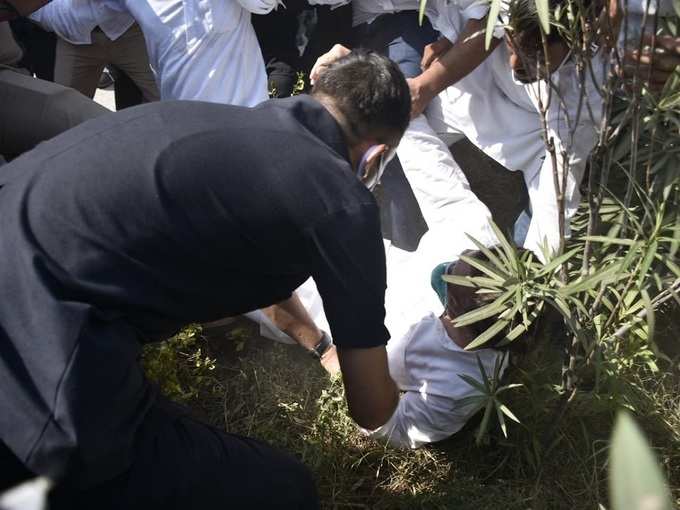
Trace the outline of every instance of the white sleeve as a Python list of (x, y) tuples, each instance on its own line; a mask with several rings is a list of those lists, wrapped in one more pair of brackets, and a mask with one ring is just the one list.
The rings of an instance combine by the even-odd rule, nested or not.
[(309, 5), (326, 5), (331, 6), (334, 8), (340, 7), (348, 4), (352, 1), (350, 0), (308, 0)]
[(268, 13), (276, 9), (279, 5), (283, 3), (278, 0), (237, 0), (240, 5), (245, 9), (250, 12), (254, 14), (263, 15)]
[[(28, 18), (37, 23), (45, 30), (59, 33), (57, 29), (59, 25), (57, 16), (56, 15), (56, 10), (58, 9), (59, 1), (57, 0), (53, 0), (44, 6), (30, 14)], [(64, 32), (63, 27), (61, 32)], [(56, 24), (57, 28), (54, 28)]]
[[(584, 82), (584, 101), (579, 105), (581, 87), (575, 64), (569, 60), (565, 62), (557, 72), (552, 74), (556, 78), (555, 87), (559, 93), (553, 92), (547, 113), (547, 134), (553, 140), (555, 147), (557, 172), (562, 184), (563, 174), (567, 171), (565, 195), (566, 236), (569, 235), (569, 218), (574, 215), (580, 202), (579, 188), (589, 156), (598, 139), (598, 130), (602, 112), (602, 98), (597, 90), (604, 80), (598, 69), (599, 60), (593, 59), (593, 69), (598, 83), (594, 82), (589, 73)], [(553, 162), (550, 153), (546, 150), (540, 168), (534, 175), (525, 175), (532, 211), (532, 217), (524, 247), (532, 250), (542, 256), (540, 246), (546, 243), (551, 250), (555, 250), (559, 243), (559, 218), (554, 180)], [(531, 87), (531, 95), (538, 112), (538, 101), (540, 96), (544, 102), (548, 96), (546, 82), (542, 81)]]
[(461, 429), (469, 417), (468, 413), (462, 411), (452, 399), (429, 395), (425, 398), (415, 391), (409, 391), (402, 396), (396, 410), (388, 422), (374, 431), (361, 430), (367, 435), (374, 438), (384, 440), (394, 447), (415, 449), (425, 444), (445, 439)]

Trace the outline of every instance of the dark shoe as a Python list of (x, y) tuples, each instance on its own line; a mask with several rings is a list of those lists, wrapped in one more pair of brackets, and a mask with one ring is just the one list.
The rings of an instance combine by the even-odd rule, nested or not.
[(106, 89), (110, 87), (114, 84), (114, 79), (111, 74), (109, 70), (105, 68), (103, 71), (98, 83), (98, 89)]

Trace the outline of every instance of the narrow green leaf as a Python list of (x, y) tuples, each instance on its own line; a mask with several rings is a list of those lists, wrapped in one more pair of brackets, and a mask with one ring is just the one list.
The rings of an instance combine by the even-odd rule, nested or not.
[(631, 239), (626, 239), (614, 237), (606, 236), (585, 236), (580, 238), (582, 240), (594, 242), (599, 242), (609, 244), (613, 244), (627, 246), (633, 246), (639, 242)]
[(476, 442), (479, 446), (488, 428), (490, 419), (494, 406), (494, 400), (490, 398), (486, 406), (484, 414), (477, 433), (476, 438)]
[(489, 378), (479, 356), (480, 355), (476, 355), (476, 360), (480, 373), (483, 382), (488, 394), (490, 395), (493, 393), (492, 386), (493, 382), (489, 380)]
[[(498, 226), (492, 221), (490, 221), (490, 225), (499, 241), (502, 249), (505, 253), (505, 256), (510, 266), (515, 272), (519, 276), (519, 267), (517, 254), (516, 249), (512, 246)], [(499, 1), (499, 9), (500, 7), (500, 0)]]
[(508, 326), (509, 321), (500, 319), (491, 326), (481, 334), (477, 337), (469, 344), (465, 348), (465, 350), (471, 350), (480, 346), (484, 344)]
[(502, 410), (500, 408), (500, 403), (496, 400), (494, 401), (498, 419), (501, 429), (505, 438), (507, 438), (508, 437), (507, 432), (507, 428), (505, 420), (503, 414)]
[(497, 23), (501, 5), (501, 0), (492, 0), (489, 10), (487, 20), (485, 38), (485, 48), (487, 51), (490, 47), (491, 41), (496, 23)]
[(503, 404), (500, 405), (500, 410), (507, 416), (514, 421), (519, 424), (521, 424), (520, 420), (511, 412), (509, 408)]
[(536, 0), (536, 5), (537, 11), (541, 25), (545, 34), (550, 34), (550, 19), (549, 4), (549, 0)]
[(647, 252), (640, 266), (638, 281), (638, 285), (642, 286), (645, 280), (652, 263), (657, 253), (658, 249), (658, 244), (656, 240), (654, 240), (647, 249)]
[(457, 374), (460, 378), (464, 380), (467, 384), (478, 390), (482, 395), (488, 396), (489, 394), (486, 389), (484, 385), (475, 379), (465, 374)]
[(488, 258), (490, 262), (494, 264), (500, 268), (504, 268), (507, 273), (510, 269), (510, 267), (507, 267), (501, 259), (495, 255), (493, 250), (490, 249), (482, 243), (472, 236), (466, 233), (465, 235), (472, 241), (479, 250), (481, 252)]
[(473, 288), (477, 287), (470, 278), (465, 276), (449, 275), (442, 275), (442, 279), (447, 282), (456, 285)]
[(547, 264), (542, 267), (538, 273), (539, 277), (540, 276), (551, 273), (571, 258), (577, 253), (581, 251), (582, 247), (577, 247), (561, 255), (550, 260)]
[(486, 262), (468, 256), (462, 255), (460, 259), (482, 272), (491, 278), (500, 281), (498, 282), (503, 282), (510, 278), (511, 275), (507, 274), (501, 269), (497, 269), (492, 265)]
[(492, 302), (479, 308), (458, 316), (454, 320), (454, 324), (458, 327), (465, 326), (493, 316), (499, 315), (505, 308), (504, 304), (513, 296), (514, 289), (510, 289), (504, 293)]
[(428, 0), (420, 0), (419, 11), (418, 19), (419, 21), (419, 25), (422, 26), (424, 18), (427, 1)]
[(620, 411), (615, 425), (611, 447), (609, 468), (610, 472), (609, 483), (612, 510), (672, 510), (672, 505), (669, 491), (658, 463), (652, 451), (640, 430), (628, 413)]
[(496, 394), (499, 394), (505, 391), (516, 388), (525, 386), (523, 385), (525, 384), (517, 383), (512, 383), (499, 388)]
[(649, 295), (647, 291), (643, 289), (641, 292), (643, 305), (646, 311), (646, 317), (645, 317), (647, 325), (648, 335), (647, 339), (648, 343), (653, 344), (654, 340), (655, 318), (655, 311), (653, 306)]
[(452, 275), (441, 275), (444, 281), (468, 287), (481, 288), (488, 288), (497, 289), (500, 293), (500, 285), (499, 281), (491, 278), (475, 276), (475, 277)]

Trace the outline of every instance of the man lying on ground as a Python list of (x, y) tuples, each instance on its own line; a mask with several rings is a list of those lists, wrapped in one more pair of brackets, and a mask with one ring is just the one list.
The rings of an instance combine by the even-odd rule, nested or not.
[[(468, 351), (464, 348), (495, 322), (493, 317), (467, 326), (455, 327), (454, 318), (488, 304), (488, 295), (478, 294), (473, 288), (447, 283), (435, 288), (445, 309), (439, 314), (440, 306), (420, 315), (411, 308), (420, 309), (419, 299), (415, 296), (424, 286), (417, 287), (407, 296), (402, 296), (401, 315), (413, 318), (409, 328), (401, 331), (399, 321), (386, 323), (395, 333), (387, 344), (389, 372), (402, 393), (398, 405), (390, 419), (382, 426), (374, 430), (362, 429), (367, 435), (384, 440), (396, 447), (413, 448), (448, 438), (462, 428), (476, 411), (466, 398), (480, 395), (479, 391), (460, 377), (464, 375), (483, 384), (483, 376), (478, 365), (478, 358), (488, 377), (492, 378), (498, 364), (498, 377), (502, 376), (508, 362), (508, 353), (490, 348), (503, 338), (502, 332), (487, 343), (488, 347)], [(459, 276), (480, 276), (482, 272), (459, 259), (453, 263), (439, 265), (433, 273), (433, 285), (440, 280), (443, 273)], [(297, 292), (302, 295), (302, 301), (313, 310), (318, 310), (313, 315), (318, 324), (325, 324), (325, 318), (316, 305), (320, 299), (314, 298), (313, 289), (307, 284)], [(293, 332), (298, 323), (284, 313), (269, 313), (274, 325), (286, 332)], [(333, 348), (324, 353), (321, 360), (324, 367), (331, 373), (336, 361)], [(461, 254), (485, 261), (483, 254), (477, 250), (467, 250)], [(428, 289), (430, 296), (438, 296), (432, 289)]]

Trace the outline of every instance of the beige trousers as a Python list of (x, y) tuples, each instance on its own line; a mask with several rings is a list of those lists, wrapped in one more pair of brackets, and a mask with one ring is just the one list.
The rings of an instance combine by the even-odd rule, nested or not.
[(94, 96), (98, 82), (104, 67), (108, 65), (113, 65), (122, 71), (139, 87), (147, 101), (155, 101), (159, 99), (159, 93), (154, 76), (150, 68), (143, 34), (136, 23), (115, 41), (110, 40), (102, 31), (94, 29), (91, 35), (92, 44), (74, 45), (58, 37), (56, 51), (55, 76), (55, 82), (68, 87), (74, 88), (90, 98)]

